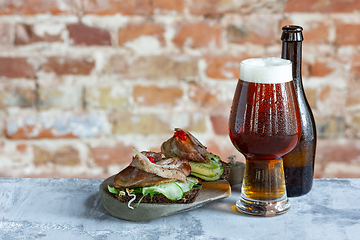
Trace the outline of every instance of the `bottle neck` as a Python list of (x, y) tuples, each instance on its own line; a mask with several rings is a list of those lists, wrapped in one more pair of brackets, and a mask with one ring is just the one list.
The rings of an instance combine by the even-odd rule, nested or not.
[(291, 60), (292, 64), (293, 72), (293, 78), (295, 85), (299, 85), (298, 84), (302, 85), (301, 69), (302, 61), (302, 42), (300, 41), (294, 41), (286, 42), (288, 41), (283, 41), (282, 46), (282, 53), (281, 57), (285, 59)]

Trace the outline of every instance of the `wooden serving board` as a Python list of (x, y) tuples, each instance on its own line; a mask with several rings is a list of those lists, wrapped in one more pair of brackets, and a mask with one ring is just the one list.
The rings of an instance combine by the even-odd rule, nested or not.
[(113, 216), (120, 219), (131, 221), (145, 221), (182, 212), (191, 210), (203, 206), (203, 205), (213, 201), (229, 197), (231, 194), (231, 188), (229, 184), (226, 180), (220, 180), (213, 182), (204, 182), (201, 190), (194, 203), (184, 204), (162, 204), (140, 203), (138, 207), (134, 209), (128, 208), (128, 204), (119, 202), (115, 197), (115, 195), (109, 192), (107, 188), (108, 185), (113, 186), (113, 181), (115, 174), (102, 182), (99, 188), (102, 203), (106, 210)]

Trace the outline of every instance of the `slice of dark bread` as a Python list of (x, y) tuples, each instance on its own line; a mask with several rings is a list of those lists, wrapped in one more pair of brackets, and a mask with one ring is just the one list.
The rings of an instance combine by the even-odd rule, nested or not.
[[(202, 187), (202, 185), (198, 187), (195, 187), (188, 192), (184, 193), (182, 198), (178, 200), (174, 201), (171, 200), (167, 198), (162, 194), (156, 194), (151, 198), (150, 194), (146, 195), (141, 201), (141, 203), (145, 203), (170, 204), (188, 203), (192, 203), (195, 202), (196, 198), (198, 195)], [(127, 203), (134, 197), (126, 195), (120, 196), (116, 195), (117, 199), (121, 202), (123, 203)], [(136, 199), (132, 202), (136, 203), (141, 199), (143, 195), (141, 194), (136, 194)]]
[(230, 169), (230, 164), (223, 161), (221, 161), (223, 168), (223, 172), (220, 178), (221, 179), (225, 179), (225, 180), (229, 177), (231, 168)]

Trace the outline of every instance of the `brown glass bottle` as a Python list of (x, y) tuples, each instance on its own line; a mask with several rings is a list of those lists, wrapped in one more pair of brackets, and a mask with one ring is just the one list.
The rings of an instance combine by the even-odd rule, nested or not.
[(291, 152), (284, 156), (283, 161), (286, 185), (287, 195), (289, 197), (295, 197), (307, 194), (311, 190), (313, 182), (316, 144), (316, 128), (314, 118), (312, 112), (305, 95), (302, 83), (301, 69), (302, 59), (302, 42), (303, 40), (302, 27), (291, 25), (282, 27), (283, 32), (281, 37), (282, 43), (282, 53), (281, 57), (292, 61), (294, 86), (296, 91), (299, 105), (299, 109), (301, 117), (302, 131), (300, 140), (296, 147)]

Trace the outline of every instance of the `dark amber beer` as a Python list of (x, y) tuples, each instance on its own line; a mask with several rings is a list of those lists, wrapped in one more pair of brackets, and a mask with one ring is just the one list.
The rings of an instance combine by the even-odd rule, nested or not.
[(299, 124), (296, 109), (297, 109), (296, 102), (287, 100), (295, 98), (294, 87), (291, 81), (279, 83), (260, 83), (250, 82), (239, 79), (236, 91), (234, 97), (232, 111), (230, 115), (230, 138), (236, 148), (248, 159), (273, 159), (280, 158), (294, 148), (299, 139), (297, 125)]
[(286, 195), (284, 175), (282, 157), (293, 149), (299, 141), (301, 129), (300, 116), (294, 86), (292, 82), (292, 66), (290, 61), (277, 58), (265, 58), (263, 59), (248, 59), (241, 62), (240, 67), (240, 75), (233, 100), (229, 121), (229, 135), (233, 144), (246, 158), (246, 163), (241, 196), (237, 204), (239, 211), (249, 214), (266, 216), (280, 214), (284, 212), (290, 207)]
[(293, 65), (293, 81), (297, 97), (302, 126), (302, 130), (300, 140), (296, 147), (289, 153), (283, 157), (284, 170), (286, 183), (287, 195), (290, 197), (295, 197), (305, 195), (311, 190), (313, 182), (316, 144), (316, 127), (314, 118), (303, 88), (301, 75), (302, 43), (303, 39), (302, 28), (299, 26), (289, 25), (282, 28), (283, 32), (281, 37), (282, 43), (282, 58), (291, 60)]

